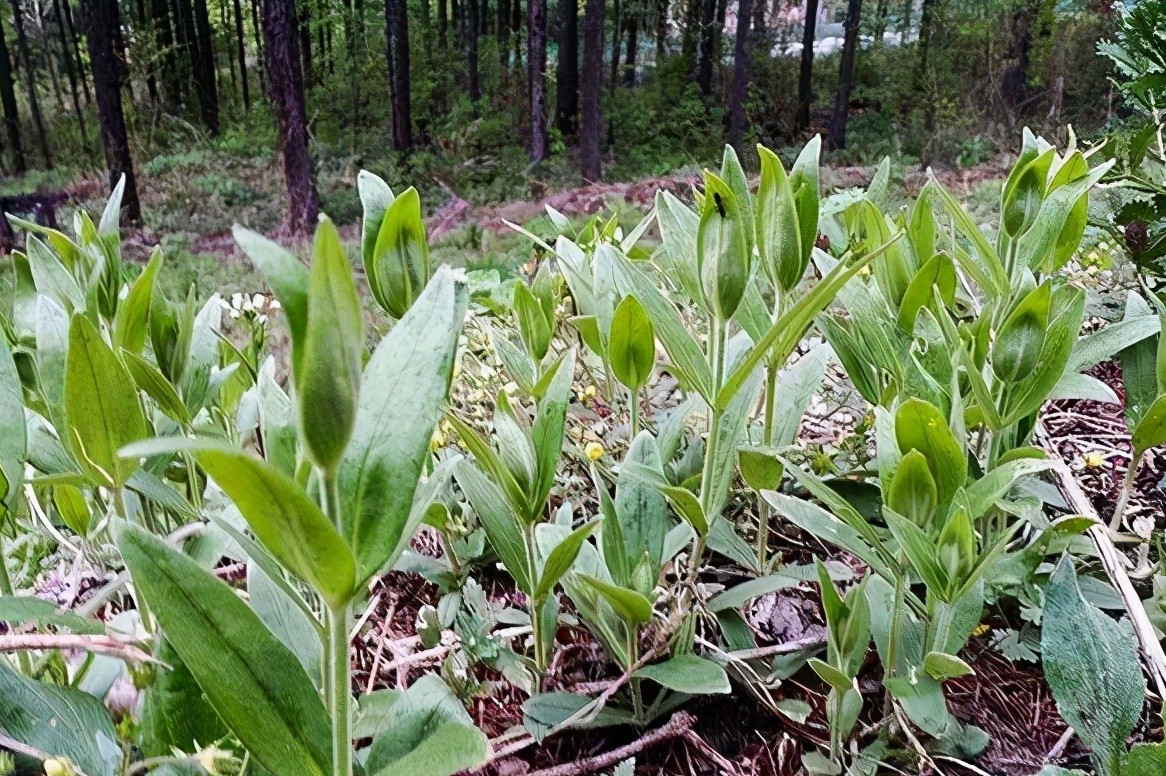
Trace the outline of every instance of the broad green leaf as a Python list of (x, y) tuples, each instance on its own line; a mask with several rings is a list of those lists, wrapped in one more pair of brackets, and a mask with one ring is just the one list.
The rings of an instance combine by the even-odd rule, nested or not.
[(935, 515), (938, 499), (935, 480), (928, 466), (926, 457), (917, 449), (911, 449), (902, 457), (887, 490), (886, 502), (889, 507), (925, 530), (929, 528)]
[(145, 754), (150, 757), (169, 757), (175, 748), (185, 752), (193, 752), (205, 742), (215, 742), (229, 733), (212, 707), (190, 671), (170, 644), (163, 638), (156, 657), (170, 667), (159, 669), (154, 680), (144, 691), (140, 721), (141, 733), (139, 740)]
[(250, 607), (276, 638), (291, 650), (314, 684), (319, 685), (323, 661), (323, 645), (320, 635), (321, 625), (304, 611), (302, 599), (297, 600), (285, 589), (288, 585), (287, 579), (280, 578), (278, 582), (266, 572), (259, 561), (252, 558), (247, 567), (247, 588)]
[(1143, 416), (1133, 428), (1131, 442), (1136, 453), (1142, 453), (1153, 447), (1166, 443), (1166, 393), (1156, 399), (1145, 412)]
[(848, 676), (838, 668), (818, 658), (811, 658), (808, 663), (815, 673), (832, 688), (838, 692), (845, 693), (855, 688), (856, 684), (854, 679)]
[(321, 776), (331, 773), (331, 743), (330, 722), (319, 694), (293, 654), (273, 636), (228, 586), (162, 540), (133, 525), (124, 526), (117, 541), (139, 595), (143, 596), (170, 642), (224, 722), (259, 764), (273, 773)]
[(85, 634), (105, 634), (105, 628), (101, 623), (81, 616), (71, 611), (61, 611), (50, 601), (29, 595), (0, 596), (0, 621), (5, 622), (10, 629), (33, 623), (39, 627), (51, 626), (68, 630), (74, 633)]
[(517, 316), (519, 333), (530, 355), (536, 360), (541, 361), (547, 354), (553, 332), (542, 307), (526, 283), (518, 282), (514, 288), (513, 305)]
[(572, 393), (571, 389), (575, 368), (575, 352), (573, 348), (554, 366), (554, 376), (549, 382), (542, 398), (538, 403), (531, 433), (536, 463), (536, 476), (533, 490), (528, 496), (529, 511), (526, 517), (532, 522), (538, 518), (546, 503), (554, 484), (558, 462), (562, 452), (566, 416)]
[(718, 321), (725, 322), (731, 319), (740, 303), (749, 280), (752, 250), (752, 235), (747, 233), (744, 206), (727, 183), (717, 175), (706, 171), (704, 200), (697, 235), (697, 265), (706, 302)]
[(341, 459), (352, 433), (360, 391), (363, 345), (361, 308), (350, 267), (334, 225), (325, 216), (317, 228), (313, 260), (309, 277), (308, 302), (308, 319), (303, 347), (303, 362), (296, 381), (300, 414), (300, 435), (313, 462), (330, 474)]
[(0, 659), (0, 730), (17, 741), (51, 755), (61, 756), (72, 761), (89, 776), (113, 776), (117, 773), (122, 757), (115, 728), (107, 710), (99, 700), (88, 694), (72, 688), (46, 684), (17, 674)]
[[(44, 401), (46, 414), (57, 429), (68, 429), (65, 403), (65, 378), (69, 347), (70, 318), (64, 309), (48, 295), (37, 295), (34, 312), (35, 326), (37, 387)], [(69, 440), (62, 439), (63, 444), (70, 445)]]
[(687, 522), (702, 536), (708, 535), (709, 524), (700, 502), (694, 494), (686, 488), (673, 486), (668, 486), (660, 489), (679, 516)]
[(800, 236), (799, 242), (803, 269), (807, 265), (817, 239), (820, 208), (820, 198), (819, 167), (821, 155), (821, 135), (815, 135), (802, 149), (791, 168), (790, 179), (797, 213)]
[(929, 591), (942, 598), (946, 596), (952, 582), (939, 558), (936, 543), (916, 525), (905, 518), (888, 509), (883, 512), (887, 523), (918, 577), (923, 581)]
[(923, 665), (924, 670), (934, 679), (941, 682), (952, 679), (974, 674), (974, 670), (964, 661), (958, 657), (940, 652), (931, 652), (926, 655)]
[(652, 603), (649, 599), (638, 592), (609, 583), (595, 577), (584, 574), (576, 574), (577, 578), (606, 601), (619, 616), (628, 623), (634, 626), (641, 625), (651, 620), (653, 608)]
[(798, 585), (802, 580), (781, 574), (775, 574), (755, 578), (729, 588), (710, 599), (708, 604), (710, 611), (719, 612), (728, 609), (738, 609), (752, 599), (784, 589)]
[(1111, 357), (1126, 348), (1146, 338), (1158, 334), (1161, 329), (1161, 322), (1156, 314), (1147, 314), (1116, 322), (1078, 339), (1073, 347), (1067, 368), (1071, 371), (1080, 371)]
[(401, 319), (421, 295), (431, 275), (429, 252), (425, 228), (421, 212), (420, 198), (416, 188), (410, 187), (397, 196), (386, 209), (373, 250), (371, 261), (365, 259), (366, 273), (370, 278), (370, 289), (378, 302), (391, 317)]
[(1036, 366), (1044, 345), (1044, 336), (1049, 324), (1051, 297), (1051, 283), (1045, 282), (1025, 295), (1001, 325), (992, 347), (992, 368), (997, 377), (1008, 383), (1015, 383), (1032, 373)]
[(612, 321), (608, 347), (608, 356), (612, 371), (617, 379), (634, 393), (649, 382), (655, 362), (655, 336), (652, 322), (640, 302), (633, 296), (626, 296), (617, 307)]
[(91, 521), (91, 512), (84, 493), (75, 486), (63, 483), (53, 487), (52, 492), (53, 503), (58, 514), (68, 527), (80, 536), (87, 537)]
[(36, 236), (29, 235), (27, 239), (27, 258), (37, 292), (51, 297), (69, 313), (85, 311), (86, 307), (85, 293), (74, 278), (50, 248)]
[(615, 521), (619, 526), (629, 564), (633, 566), (646, 555), (658, 572), (662, 559), (665, 537), (674, 524), (670, 516), (666, 498), (655, 485), (645, 482), (628, 470), (633, 464), (637, 472), (652, 471), (659, 475), (663, 474), (663, 456), (655, 439), (647, 431), (643, 431), (631, 442), (617, 484), (614, 505)]
[(791, 184), (779, 157), (767, 148), (757, 146), (760, 163), (760, 181), (757, 195), (756, 242), (763, 269), (773, 285), (787, 292), (797, 286), (805, 272), (809, 251), (802, 251), (799, 221)]
[(1144, 703), (1145, 681), (1139, 664), (1137, 643), (1127, 621), (1115, 621), (1087, 602), (1082, 596), (1071, 557), (1062, 557), (1048, 582), (1041, 637), (1041, 648), (1044, 673), (1062, 716), (1091, 750), (1099, 769), (1106, 774), (1117, 774), (1119, 765), (1125, 754), (1125, 742), (1139, 720)]
[(479, 471), (471, 462), (463, 460), (455, 470), (455, 479), (468, 500), (481, 524), (492, 547), (520, 590), (533, 595), (534, 587), (521, 525), (502, 492), (497, 485)]
[(428, 457), (431, 437), (448, 393), (457, 341), (468, 302), (464, 282), (451, 270), (439, 270), (410, 311), (378, 346), (366, 366), (353, 436), (338, 470), (338, 476), (345, 537), (356, 559), (358, 587), (392, 561), (391, 553), (398, 545), (407, 521), (420, 475)]
[[(913, 335), (915, 328), (915, 321), (920, 309), (926, 306), (931, 306), (935, 297), (932, 289), (937, 290), (944, 303), (950, 305), (954, 299), (957, 278), (953, 261), (948, 255), (940, 253), (934, 256), (923, 265), (911, 280), (899, 304), (898, 322), (903, 331)], [(934, 310), (937, 314), (942, 311)]]
[(148, 333), (148, 318), (151, 307), (156, 279), (163, 262), (163, 255), (161, 247), (156, 247), (143, 271), (130, 287), (127, 296), (118, 307), (113, 327), (113, 344), (115, 350), (126, 350), (136, 355), (142, 353)]
[(293, 374), (298, 375), (301, 367), (303, 346), (308, 319), (309, 270), (300, 260), (277, 244), (265, 237), (236, 225), (232, 230), (236, 242), (246, 254), (280, 301), (291, 334)]
[(146, 437), (148, 432), (135, 385), (124, 366), (84, 315), (75, 315), (71, 321), (65, 381), (65, 405), (70, 425), (70, 441), (77, 459), (95, 483), (115, 487), (122, 487), (137, 466), (137, 461), (118, 458), (118, 451), (130, 443)]
[(658, 257), (668, 275), (674, 276), (680, 287), (689, 298), (699, 305), (703, 305), (703, 293), (696, 270), (696, 237), (699, 224), (699, 216), (675, 197), (671, 192), (660, 190), (656, 196), (656, 212), (662, 238), (662, 255)]
[(162, 412), (180, 424), (188, 423), (190, 419), (189, 411), (174, 387), (165, 377), (158, 368), (140, 356), (127, 350), (121, 350), (121, 356), (126, 368), (137, 387), (151, 398)]
[(22, 480), (27, 452), (27, 434), (23, 401), (23, 390), (13, 357), (5, 338), (0, 335), (0, 475), (5, 485), (0, 491), (0, 515), (10, 506)]
[(943, 520), (957, 490), (964, 485), (967, 479), (967, 456), (963, 447), (951, 431), (943, 415), (934, 405), (919, 399), (910, 399), (898, 407), (895, 416), (895, 435), (900, 452), (905, 454), (911, 450), (918, 450), (926, 460), (936, 485), (937, 495), (937, 513)]
[(749, 487), (758, 491), (779, 489), (784, 471), (784, 466), (773, 450), (759, 447), (746, 446), (738, 449), (738, 463), (742, 478)]
[(373, 262), (375, 245), (387, 211), (396, 197), (386, 182), (378, 176), (366, 170), (361, 170), (357, 177), (357, 187), (363, 210), (361, 241), (361, 254), (367, 277), (372, 281), (371, 267)]
[(536, 601), (544, 600), (552, 591), (561, 578), (570, 570), (583, 544), (599, 525), (601, 521), (594, 520), (579, 527), (558, 543), (547, 557), (542, 568), (533, 596)]
[(647, 678), (671, 690), (692, 695), (717, 694), (727, 694), (732, 690), (728, 677), (723, 667), (709, 660), (690, 654), (677, 656), (665, 661), (642, 667), (632, 675), (637, 678)]

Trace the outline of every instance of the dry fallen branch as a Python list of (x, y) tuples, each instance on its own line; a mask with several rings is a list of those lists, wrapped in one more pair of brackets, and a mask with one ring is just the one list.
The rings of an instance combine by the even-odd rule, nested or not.
[(615, 766), (643, 751), (666, 741), (679, 737), (687, 737), (695, 721), (693, 715), (683, 710), (674, 714), (666, 724), (646, 734), (636, 741), (603, 754), (533, 772), (527, 776), (580, 776)]
[(129, 662), (162, 664), (154, 658), (134, 645), (126, 643), (112, 637), (99, 635), (50, 634), (28, 634), (22, 635), (8, 634), (0, 636), (0, 652), (6, 652), (74, 649), (111, 656)]

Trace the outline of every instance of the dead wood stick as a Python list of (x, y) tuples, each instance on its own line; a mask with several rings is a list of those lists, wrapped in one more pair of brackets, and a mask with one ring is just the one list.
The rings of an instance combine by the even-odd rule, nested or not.
[(695, 721), (693, 715), (684, 711), (678, 711), (664, 725), (648, 733), (636, 741), (603, 754), (529, 773), (528, 776), (579, 776), (597, 772), (614, 766), (645, 750), (672, 739), (684, 736), (690, 731)]
[(107, 655), (131, 662), (144, 663), (159, 663), (157, 660), (137, 647), (108, 636), (94, 635), (49, 634), (8, 634), (0, 636), (0, 652), (4, 652), (75, 649), (93, 653)]
[(1066, 464), (1058, 458), (1054, 458), (1053, 470), (1058, 479), (1059, 488), (1073, 512), (1092, 520), (1093, 524), (1086, 531), (1096, 547), (1101, 562), (1114, 586), (1121, 597), (1129, 616), (1147, 668), (1160, 700), (1166, 701), (1166, 654), (1122, 563), (1123, 558), (1114, 545), (1110, 530), (1102, 521)]

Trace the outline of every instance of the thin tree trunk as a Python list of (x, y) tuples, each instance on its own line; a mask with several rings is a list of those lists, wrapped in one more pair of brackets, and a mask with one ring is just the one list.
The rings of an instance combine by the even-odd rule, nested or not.
[(212, 136), (219, 132), (219, 105), (216, 80), (216, 68), (207, 0), (193, 0), (193, 10), (197, 43), (198, 65), (195, 84), (200, 104), (200, 111), (203, 123)]
[(814, 47), (818, 6), (818, 0), (806, 0), (806, 11), (803, 34), (798, 89), (798, 107), (794, 123), (795, 129), (801, 131), (809, 127), (812, 96), (812, 83)]
[(531, 138), (530, 157), (532, 162), (539, 162), (546, 158), (549, 151), (548, 112), (546, 86), (547, 35), (547, 0), (528, 0), (528, 38), (529, 96), (531, 119)]
[(390, 76), (391, 121), (394, 147), (399, 151), (410, 151), (413, 145), (411, 119), (410, 72), (407, 8), (406, 0), (385, 0), (386, 30)]
[(715, 44), (714, 36), (719, 33), (716, 29), (716, 0), (705, 0), (703, 9), (697, 75), (697, 81), (700, 94), (706, 98), (710, 97), (712, 92), (713, 60), (713, 55)]
[(564, 134), (573, 134), (577, 127), (579, 104), (578, 31), (578, 0), (560, 0), (559, 53), (557, 65), (556, 122), (558, 129)]
[(238, 64), (242, 89), (242, 95), (245, 112), (250, 112), (250, 92), (246, 61), (245, 34), (241, 0), (233, 0)]
[(116, 0), (83, 0), (82, 12), (86, 30), (87, 47), (92, 68), (102, 142), (111, 190), (124, 174), (125, 186), (122, 202), (122, 218), (128, 223), (138, 223), (141, 217), (139, 200), (123, 111), (114, 27), (118, 22)]
[(758, 44), (764, 43), (768, 35), (767, 20), (767, 10), (768, 4), (767, 0), (754, 0), (751, 24), (751, 36), (753, 41)]
[(686, 0), (684, 26), (682, 42), (682, 54), (691, 61), (695, 71), (696, 60), (701, 32), (701, 22), (704, 4), (704, 0)]
[(302, 75), (305, 85), (309, 86), (314, 83), (314, 78), (312, 58), (311, 23), (311, 0), (306, 0), (300, 3), (301, 9), (299, 23), (300, 51), (302, 58)]
[(657, 0), (656, 5), (656, 29), (655, 36), (656, 58), (656, 64), (659, 65), (666, 56), (667, 45), (669, 0)]
[(46, 169), (51, 169), (53, 165), (52, 157), (39, 105), (33, 67), (24, 28), (22, 11), (18, 0), (12, 0), (18, 55), (25, 79), (30, 111)]
[(92, 108), (94, 103), (90, 88), (89, 80), (85, 69), (82, 64), (83, 60), (81, 56), (80, 37), (75, 26), (70, 3), (65, 0), (63, 9), (70, 41), (74, 55), (74, 60), (78, 65), (78, 75), (82, 85), (87, 107)]
[(11, 155), (11, 170), (16, 174), (25, 173), (27, 166), (21, 142), (20, 124), (13, 77), (12, 66), (3, 25), (0, 17), (0, 105), (3, 109), (3, 121), (7, 140), (6, 145)]
[(520, 71), (522, 67), (522, 0), (512, 0), (511, 9), (511, 36), (513, 52), (513, 66), (516, 71)]
[(447, 46), (448, 12), (447, 0), (437, 0), (437, 9), (436, 13), (437, 17), (438, 41), (440, 48), (444, 50)]
[(605, 0), (587, 0), (584, 21), (583, 66), (581, 81), (581, 101), (580, 160), (581, 174), (584, 182), (600, 181), (602, 174), (600, 152), (600, 143), (603, 122), (601, 102), (603, 87), (604, 26)]
[(262, 0), (262, 19), (271, 96), (277, 122), (289, 201), (286, 227), (294, 234), (308, 234), (315, 226), (319, 210), (319, 197), (316, 189), (309, 152), (301, 53), (299, 49), (299, 26), (294, 0)]
[(618, 81), (622, 36), (622, 15), (621, 0), (613, 0), (612, 31), (613, 29), (610, 69), (609, 86), (610, 92), (614, 95)]
[(476, 104), (481, 98), (481, 92), (479, 76), (478, 25), (478, 17), (479, 11), (478, 0), (463, 0), (467, 18), (466, 30), (467, 40), (467, 63), (469, 82), (469, 96), (472, 104)]
[(841, 55), (839, 81), (828, 138), (828, 144), (831, 149), (844, 149), (846, 145), (846, 132), (850, 106), (849, 102), (853, 79), (861, 14), (862, 0), (848, 0), (847, 13), (844, 25), (845, 32), (843, 49)]
[(625, 87), (631, 88), (635, 84), (639, 23), (639, 13), (634, 13), (629, 17), (627, 25), (628, 31), (623, 79)]
[(730, 118), (727, 142), (738, 150), (741, 150), (746, 130), (746, 121), (745, 104), (747, 100), (750, 80), (750, 63), (749, 58), (750, 24), (752, 17), (752, 4), (755, 0), (739, 0), (734, 53), (734, 70), (730, 104)]
[[(157, 45), (153, 38), (152, 19), (147, 15), (145, 0), (135, 0), (135, 4), (138, 25), (144, 42), (148, 44), (150, 51), (157, 51)], [(159, 95), (155, 73), (155, 69), (152, 65), (146, 72), (147, 92), (151, 102), (157, 108), (159, 101)]]
[(260, 20), (260, 0), (250, 0), (250, 8), (257, 58), (257, 67), (261, 91), (265, 96), (269, 93), (266, 69), (266, 60), (264, 52), (265, 48), (262, 39), (262, 28)]
[(1007, 55), (1009, 63), (1005, 69), (1001, 80), (1000, 91), (1005, 103), (1012, 109), (1018, 108), (1028, 97), (1028, 71), (1031, 48), (1042, 4), (1041, 0), (1027, 0), (1012, 14), (1011, 27), (1011, 39)]
[[(178, 75), (174, 49), (174, 39), (172, 34), (168, 3), (164, 0), (151, 0), (151, 10), (154, 38), (157, 48), (162, 53), (161, 66), (161, 78), (162, 94), (167, 105), (174, 109), (180, 102), (182, 93), (181, 81)], [(62, 0), (54, 0), (58, 6)]]
[(83, 146), (88, 152), (89, 148), (88, 135), (85, 116), (81, 106), (77, 78), (77, 66), (73, 59), (69, 43), (66, 37), (66, 30), (61, 9), (61, 0), (53, 0), (53, 6), (54, 14), (61, 37), (62, 53), (70, 88), (71, 100), (77, 119)]

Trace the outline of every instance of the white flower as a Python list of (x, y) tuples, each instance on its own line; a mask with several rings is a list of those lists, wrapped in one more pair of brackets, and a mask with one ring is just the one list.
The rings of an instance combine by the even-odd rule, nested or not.
[(256, 308), (262, 308), (266, 301), (265, 297), (261, 294), (257, 293), (252, 296), (252, 305)]
[(236, 292), (231, 295), (231, 307), (236, 310), (242, 309), (243, 305), (243, 296), (240, 292)]

